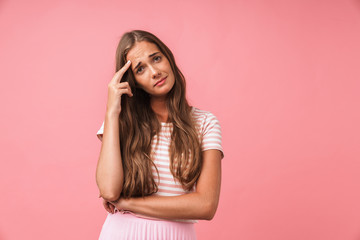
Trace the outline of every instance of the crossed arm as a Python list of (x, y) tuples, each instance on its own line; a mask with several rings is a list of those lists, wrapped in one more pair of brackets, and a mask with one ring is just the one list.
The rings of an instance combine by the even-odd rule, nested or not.
[(135, 198), (125, 199), (121, 198), (116, 201), (109, 202), (119, 210), (126, 210), (156, 218), (171, 219), (188, 219), (211, 220), (214, 216), (218, 206), (221, 182), (221, 152), (218, 150), (207, 150), (203, 152), (203, 164), (200, 176), (197, 183), (195, 192), (177, 196), (149, 196), (142, 198)]

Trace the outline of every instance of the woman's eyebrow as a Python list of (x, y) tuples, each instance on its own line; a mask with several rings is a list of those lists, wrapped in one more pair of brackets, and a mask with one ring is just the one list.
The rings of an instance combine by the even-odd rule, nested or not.
[[(160, 52), (156, 52), (151, 54), (147, 57), (151, 58), (152, 57), (158, 53)], [(133, 70), (134, 70), (140, 66), (142, 62), (139, 62), (135, 67)]]

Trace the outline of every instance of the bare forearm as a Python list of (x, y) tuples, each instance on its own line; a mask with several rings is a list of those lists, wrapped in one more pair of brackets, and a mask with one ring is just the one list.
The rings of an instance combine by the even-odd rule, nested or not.
[(203, 164), (200, 177), (199, 178), (196, 185), (196, 191), (194, 192), (178, 196), (167, 197), (154, 195), (142, 198), (135, 198), (125, 199), (121, 198), (113, 204), (120, 210), (129, 210), (134, 212), (152, 217), (168, 219), (198, 219), (211, 220), (214, 216), (217, 209), (220, 194), (221, 180), (221, 151), (211, 149), (203, 152)]
[(202, 194), (195, 192), (177, 196), (150, 196), (143, 198), (132, 198), (128, 200), (124, 200), (125, 202), (123, 208), (131, 211), (149, 216), (158, 218), (171, 219), (196, 219), (211, 220), (215, 214), (217, 208), (218, 202), (209, 196), (205, 196)]
[(101, 149), (96, 171), (96, 179), (100, 194), (103, 198), (110, 201), (114, 201), (118, 199), (121, 193), (123, 184), (123, 169), (121, 155), (119, 135), (119, 125), (118, 116), (109, 114), (106, 114), (104, 125), (104, 130)]

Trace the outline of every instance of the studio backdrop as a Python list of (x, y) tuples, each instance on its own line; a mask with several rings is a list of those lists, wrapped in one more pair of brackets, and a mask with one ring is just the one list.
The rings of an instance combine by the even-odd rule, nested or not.
[(97, 239), (107, 213), (103, 207), (95, 181), (95, 172), (101, 144), (95, 134), (104, 120), (107, 97), (107, 86), (115, 71), (115, 53), (117, 44), (122, 34), (129, 30), (140, 29), (155, 33), (173, 52), (177, 63), (187, 80), (187, 96), (191, 105), (212, 112), (220, 120), (225, 157), (222, 161), (222, 183), (220, 200), (217, 212), (212, 221), (200, 221), (196, 225), (198, 239), (275, 240), (360, 240), (360, 66), (360, 2), (356, 0), (276, 0), (150, 1), (140, 0), (136, 1), (54, 0), (50, 1), (2, 0), (0, 4), (0, 62), (1, 156), (0, 179), (0, 240), (35, 239)]

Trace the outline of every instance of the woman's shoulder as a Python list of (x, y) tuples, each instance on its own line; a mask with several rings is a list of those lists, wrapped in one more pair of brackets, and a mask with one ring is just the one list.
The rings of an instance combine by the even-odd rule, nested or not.
[(197, 118), (202, 118), (215, 117), (215, 116), (212, 112), (205, 110), (200, 109), (196, 107), (192, 106), (191, 109), (191, 111), (194, 117)]
[(224, 157), (222, 145), (221, 127), (219, 122), (217, 118), (214, 114), (209, 111), (203, 110), (193, 107), (192, 112), (193, 112), (194, 120), (195, 118), (197, 128), (201, 137), (201, 147), (202, 151), (208, 150), (211, 149), (216, 149), (221, 151), (222, 153), (222, 158)]
[(196, 107), (192, 106), (192, 110), (191, 111), (194, 119), (197, 124), (202, 125), (203, 125), (209, 122), (218, 121), (217, 117), (211, 112), (209, 111), (200, 109)]

